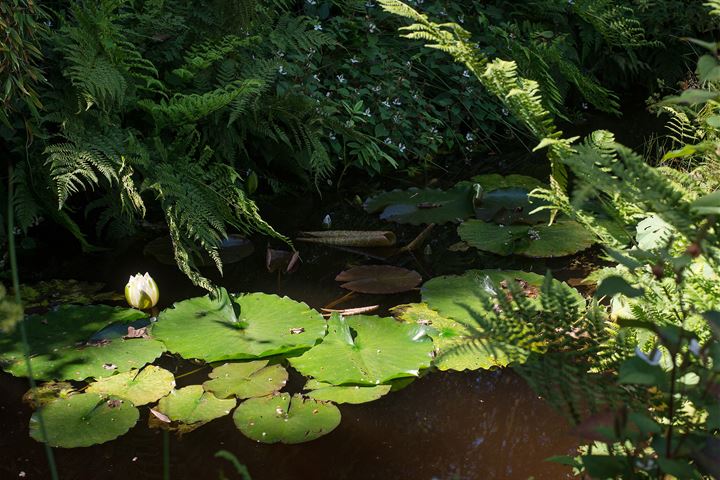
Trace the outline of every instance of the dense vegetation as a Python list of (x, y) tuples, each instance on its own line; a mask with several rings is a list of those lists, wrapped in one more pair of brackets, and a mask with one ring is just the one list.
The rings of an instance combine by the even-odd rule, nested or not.
[[(103, 0), (98, 2), (9, 0), (0, 7), (3, 106), (0, 133), (9, 150), (2, 241), (9, 244), (11, 261), (16, 241), (32, 243), (34, 228), (42, 221), (60, 224), (87, 252), (137, 234), (150, 224), (161, 223), (169, 235), (178, 268), (210, 295), (188, 299), (160, 312), (156, 323), (137, 309), (73, 305), (24, 318), (19, 303), (3, 298), (0, 365), (13, 375), (48, 381), (45, 391), (32, 390), (32, 438), (59, 447), (85, 446), (114, 439), (136, 424), (139, 406), (158, 402), (151, 410), (159, 427), (185, 433), (230, 412), (240, 432), (257, 441), (295, 443), (328, 434), (341, 422), (337, 404), (373, 402), (421, 372), (514, 367), (545, 400), (564, 413), (585, 442), (576, 455), (553, 458), (590, 478), (714, 478), (720, 476), (720, 324), (719, 149), (720, 45), (712, 41), (720, 24), (720, 3), (629, 0), (537, 0), (525, 2), (212, 0)], [(289, 235), (265, 221), (257, 202), (270, 203), (282, 193), (322, 195), (370, 179), (379, 184), (399, 175), (422, 187), (381, 193), (366, 200), (364, 210), (401, 225), (458, 224), (459, 249), (488, 252), (494, 267), (516, 257), (545, 258), (572, 256), (596, 243), (602, 265), (585, 280), (585, 295), (548, 275), (486, 269), (424, 280), (420, 302), (396, 307), (391, 318), (334, 314), (327, 320), (303, 303), (260, 293), (231, 295), (200, 272), (205, 258), (222, 272), (221, 247), (231, 234), (260, 234), (292, 245)], [(638, 96), (667, 121), (669, 131), (641, 153), (619, 144), (611, 131), (600, 130), (569, 136), (588, 114), (619, 117), (643, 106)], [(429, 173), (493, 171), (493, 160), (516, 143), (533, 152), (532, 161), (547, 162), (547, 179), (497, 174), (466, 176), (441, 190), (421, 185)], [(214, 364), (208, 382), (175, 390), (173, 374), (151, 363), (168, 353)], [(308, 380), (302, 392), (284, 391), (288, 365)], [(359, 239), (339, 231), (342, 240), (311, 231), (310, 240), (354, 247)], [(383, 293), (416, 287), (412, 273), (376, 288)], [(120, 421), (110, 430), (103, 419), (114, 409)], [(92, 423), (75, 421), (83, 412), (92, 407)], [(298, 259), (292, 257), (282, 266), (290, 271)]]

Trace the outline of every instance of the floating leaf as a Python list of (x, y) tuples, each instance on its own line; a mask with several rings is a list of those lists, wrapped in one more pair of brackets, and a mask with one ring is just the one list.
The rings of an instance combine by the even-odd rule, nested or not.
[[(67, 448), (84, 447), (110, 441), (124, 434), (137, 422), (139, 415), (138, 409), (129, 402), (114, 398), (108, 398), (96, 393), (83, 393), (54, 401), (40, 409), (47, 434), (47, 442), (50, 446)], [(37, 412), (30, 418), (30, 436), (37, 441), (44, 441)]]
[(485, 340), (476, 339), (472, 348), (463, 348), (476, 336), (470, 328), (456, 321), (444, 317), (424, 303), (402, 305), (398, 306), (392, 309), (393, 314), (402, 321), (431, 327), (428, 332), (433, 341), (435, 348), (435, 358), (433, 365), (442, 371), (452, 370), (456, 371), (486, 369), (490, 369), (508, 365), (509, 361), (505, 353), (509, 345), (494, 345)]
[[(235, 359), (252, 359), (296, 352), (311, 348), (325, 333), (326, 325), (321, 315), (304, 304), (285, 297), (259, 293), (253, 293), (222, 301), (214, 300), (207, 296), (194, 298), (176, 303), (173, 308), (162, 311), (157, 322), (153, 327), (153, 335), (164, 342), (169, 350), (187, 358), (196, 358), (211, 362)], [(234, 306), (239, 308), (240, 313), (236, 316)]]
[(579, 223), (569, 220), (560, 220), (551, 225), (506, 225), (488, 223), (481, 220), (470, 220), (458, 226), (458, 232), (462, 240), (477, 249), (501, 255), (517, 254), (536, 258), (559, 257), (573, 254), (583, 250), (595, 243), (595, 237)]
[(341, 420), (341, 414), (337, 407), (330, 403), (326, 403), (296, 395), (291, 396), (287, 392), (270, 397), (252, 398), (242, 403), (233, 414), (233, 419), (237, 427), (243, 434), (252, 439), (264, 443), (277, 443), (296, 444), (313, 440), (329, 433), (337, 427)]
[(268, 360), (263, 360), (245, 363), (227, 363), (214, 368), (209, 375), (211, 379), (203, 384), (205, 390), (213, 393), (219, 398), (225, 398), (232, 396), (242, 399), (265, 396), (278, 391), (287, 383), (288, 373), (281, 365), (273, 365), (267, 366)]
[(472, 177), (471, 181), (480, 185), (484, 192), (489, 192), (502, 189), (517, 188), (522, 189), (528, 192), (536, 188), (547, 187), (545, 183), (535, 178), (523, 175), (512, 174), (505, 176), (498, 174), (486, 174)]
[(360, 247), (387, 247), (395, 245), (396, 241), (396, 237), (394, 233), (390, 231), (356, 231), (335, 230), (331, 231), (300, 232), (302, 236), (296, 240), (311, 243), (316, 243), (328, 245)]
[(391, 385), (363, 386), (338, 386), (310, 379), (305, 385), (304, 390), (308, 391), (307, 396), (314, 399), (324, 401), (329, 401), (340, 404), (344, 403), (355, 404), (359, 404), (374, 401), (389, 393), (392, 387)]
[(397, 378), (418, 375), (420, 369), (429, 368), (433, 346), (427, 334), (427, 327), (400, 323), (391, 318), (359, 315), (346, 319), (334, 314), (328, 321), (328, 333), (321, 343), (299, 357), (290, 358), (291, 365), (304, 375), (335, 385), (351, 384), (364, 385), (376, 385)]
[(71, 279), (53, 280), (42, 281), (31, 285), (21, 285), (20, 290), (25, 308), (29, 309), (63, 304), (75, 304), (82, 305), (99, 302), (124, 301), (124, 296), (116, 292), (103, 292), (104, 284), (95, 282), (87, 282)]
[[(137, 321), (143, 321), (146, 315), (138, 310), (99, 306), (65, 306), (43, 315), (32, 315), (25, 319), (34, 378), (53, 380), (83, 380), (89, 377), (99, 378), (141, 367), (157, 358), (165, 349), (161, 342), (150, 338), (122, 339), (127, 332), (127, 326)], [(0, 363), (3, 369), (16, 376), (27, 376), (21, 334), (17, 331), (10, 335), (0, 337)]]
[(386, 294), (397, 293), (411, 290), (419, 285), (422, 281), (420, 274), (415, 271), (393, 266), (385, 265), (370, 265), (355, 267), (340, 273), (334, 280), (344, 282), (340, 287), (356, 292), (374, 294)]
[(364, 207), (367, 212), (372, 213), (382, 212), (379, 217), (384, 220), (416, 225), (434, 223), (439, 224), (449, 222), (461, 221), (473, 215), (473, 208), (472, 199), (474, 194), (472, 183), (463, 182), (446, 191), (438, 189), (422, 189), (412, 188), (408, 190), (396, 190), (382, 193), (366, 200)]
[(190, 385), (178, 390), (174, 390), (168, 395), (161, 398), (155, 410), (173, 421), (185, 424), (205, 423), (228, 414), (235, 406), (237, 401), (233, 398), (227, 399), (220, 399), (211, 393), (205, 391), (201, 385)]
[(508, 188), (506, 189), (500, 189), (487, 193), (483, 193), (481, 197), (475, 201), (475, 217), (481, 220), (505, 225), (518, 223), (527, 224), (547, 223), (550, 218), (550, 213), (546, 210), (530, 214), (542, 204), (537, 200), (530, 201), (527, 190), (516, 188)]
[[(539, 288), (545, 280), (543, 276), (528, 272), (508, 270), (470, 270), (459, 276), (446, 276), (436, 277), (425, 283), (422, 288), (422, 300), (427, 303), (430, 308), (439, 312), (441, 316), (454, 320), (463, 324), (478, 328), (477, 322), (472, 317), (469, 308), (476, 314), (483, 314), (484, 309), (479, 297), (490, 297), (498, 295), (509, 295), (509, 287), (513, 283), (524, 291), (530, 301), (538, 301)], [(580, 304), (584, 306), (584, 300), (578, 291), (560, 282), (553, 280)]]
[(71, 382), (45, 382), (34, 388), (29, 389), (22, 397), (22, 401), (34, 409), (48, 404), (60, 398), (66, 398), (73, 394), (77, 393)]
[(91, 383), (85, 392), (116, 396), (130, 401), (137, 406), (144, 405), (158, 400), (171, 392), (175, 385), (175, 380), (172, 373), (162, 368), (153, 365), (149, 365), (139, 371), (133, 370), (102, 379)]

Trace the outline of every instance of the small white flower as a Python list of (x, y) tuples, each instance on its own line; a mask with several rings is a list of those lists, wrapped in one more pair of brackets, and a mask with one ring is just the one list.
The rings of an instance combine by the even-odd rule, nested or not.
[(314, 30), (317, 31), (322, 31), (323, 29), (321, 24), (315, 24), (314, 26)]
[(371, 110), (370, 112), (370, 108), (365, 108), (367, 109), (363, 112), (363, 116), (364, 115), (368, 117), (371, 117), (372, 115)]
[(404, 144), (400, 143), (398, 145), (398, 151), (399, 149), (400, 153), (404, 153), (406, 149), (406, 146)]
[(341, 74), (336, 76), (336, 79), (342, 84), (346, 83), (347, 81), (344, 76), (344, 74)]
[(401, 106), (402, 104), (399, 98), (394, 98), (392, 104), (396, 106)]
[(656, 349), (648, 356), (641, 350), (639, 346), (636, 346), (635, 351), (637, 357), (638, 357), (650, 365), (653, 366), (659, 365), (662, 358), (662, 352)]
[(314, 74), (312, 78), (317, 81), (320, 82), (320, 78), (318, 74)]
[(392, 138), (387, 137), (384, 141), (385, 144), (388, 145), (393, 145), (393, 143), (391, 139)]
[(470, 78), (470, 74), (469, 70), (464, 70), (462, 74), (462, 76), (466, 78)]
[(380, 103), (387, 108), (390, 108), (391, 106), (388, 99), (387, 99)]
[(154, 280), (147, 272), (143, 275), (139, 273), (130, 277), (125, 289), (125, 296), (129, 305), (135, 308), (142, 310), (148, 309), (154, 307), (157, 303), (159, 299), (159, 288)]
[(356, 58), (357, 57), (352, 57), (350, 60), (351, 64), (356, 64), (360, 62), (361, 61)]
[(374, 33), (377, 29), (377, 27), (374, 22), (370, 22), (368, 26), (368, 29), (370, 33)]
[(326, 215), (323, 220), (322, 223), (323, 228), (328, 229), (330, 229), (332, 225), (332, 219), (330, 215), (331, 214), (326, 214)]
[(286, 70), (285, 70), (283, 65), (280, 65), (278, 68), (278, 73), (282, 75), (286, 75), (287, 74)]
[(372, 87), (372, 89), (371, 90), (376, 93), (381, 91), (382, 89), (383, 88), (379, 85)]
[(469, 132), (468, 132), (465, 137), (468, 142), (470, 142), (474, 141), (475, 138), (473, 134)]
[(330, 132), (329, 135), (330, 140), (334, 141), (335, 139), (336, 141), (336, 136), (334, 132)]

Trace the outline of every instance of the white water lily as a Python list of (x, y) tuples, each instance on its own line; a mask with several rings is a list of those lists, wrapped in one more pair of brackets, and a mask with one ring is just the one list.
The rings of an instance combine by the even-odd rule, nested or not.
[(139, 273), (130, 277), (125, 289), (125, 296), (129, 305), (135, 308), (142, 310), (154, 307), (157, 303), (159, 299), (159, 289), (153, 278), (147, 272), (143, 275)]

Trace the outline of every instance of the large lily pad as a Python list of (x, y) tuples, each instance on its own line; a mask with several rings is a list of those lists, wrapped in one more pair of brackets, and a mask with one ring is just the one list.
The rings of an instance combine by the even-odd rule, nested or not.
[[(514, 283), (523, 290), (526, 296), (532, 301), (538, 301), (539, 289), (544, 280), (543, 276), (529, 272), (506, 270), (470, 270), (459, 276), (446, 276), (436, 277), (425, 283), (422, 288), (422, 299), (432, 309), (438, 311), (441, 316), (475, 328), (479, 328), (473, 316), (486, 313), (480, 300), (481, 296), (487, 298), (497, 295), (508, 295), (510, 285)], [(584, 300), (578, 291), (564, 284), (566, 290), (579, 304), (583, 304)], [(554, 279), (553, 282), (561, 283)]]
[[(508, 365), (509, 361), (506, 353), (508, 345), (494, 345), (483, 339), (478, 339), (471, 328), (456, 321), (444, 317), (424, 303), (416, 304), (401, 305), (393, 309), (392, 313), (399, 319), (405, 322), (418, 324), (432, 327), (429, 332), (435, 346), (435, 359), (433, 363), (439, 370), (444, 371), (451, 370), (458, 371), (496, 368)], [(472, 348), (468, 345), (472, 340)]]
[(227, 363), (213, 369), (209, 375), (211, 379), (202, 384), (205, 390), (213, 393), (219, 398), (225, 398), (232, 396), (242, 399), (265, 396), (278, 391), (287, 383), (288, 373), (281, 365), (268, 365), (267, 359), (253, 362), (239, 363)]
[(236, 410), (233, 415), (234, 422), (239, 430), (248, 437), (261, 443), (277, 443), (296, 444), (313, 440), (329, 433), (337, 427), (341, 420), (341, 413), (335, 405), (296, 395), (291, 396), (287, 392), (270, 397), (252, 398), (242, 403)]
[(304, 375), (335, 385), (351, 384), (364, 385), (377, 385), (393, 379), (418, 375), (419, 370), (430, 367), (431, 355), (433, 347), (425, 326), (404, 324), (389, 318), (359, 315), (347, 319), (335, 314), (328, 321), (328, 334), (319, 345), (306, 352), (301, 357), (290, 358), (291, 365)]
[(144, 405), (156, 401), (170, 393), (175, 386), (174, 374), (162, 368), (153, 365), (149, 365), (141, 370), (133, 370), (99, 380), (90, 384), (85, 392), (96, 393), (107, 395), (113, 395), (130, 401), (137, 406)]
[(474, 193), (473, 185), (467, 182), (463, 182), (448, 190), (412, 188), (408, 190), (396, 190), (379, 194), (366, 200), (364, 207), (368, 213), (380, 213), (380, 219), (412, 225), (461, 221), (473, 215), (473, 205), (472, 200)]
[(558, 257), (570, 255), (586, 249), (595, 243), (595, 237), (580, 224), (572, 220), (562, 219), (551, 225), (507, 225), (491, 223), (480, 220), (470, 220), (458, 226), (458, 232), (462, 240), (477, 249), (505, 256), (515, 254), (538, 258)]
[(124, 296), (120, 293), (109, 291), (102, 291), (105, 285), (101, 283), (87, 282), (71, 279), (53, 280), (42, 281), (31, 285), (21, 285), (20, 289), (24, 307), (28, 309), (39, 308), (46, 308), (52, 305), (69, 304), (86, 304), (104, 302), (125, 301)]
[[(312, 347), (325, 333), (326, 325), (321, 315), (304, 304), (285, 297), (260, 293), (253, 293), (221, 301), (212, 299), (208, 296), (192, 298), (175, 304), (173, 308), (161, 312), (158, 322), (153, 326), (153, 334), (165, 343), (168, 349), (186, 358), (197, 358), (210, 362), (235, 359), (253, 359), (301, 351)], [(239, 309), (239, 313), (235, 313), (234, 307)]]
[(236, 401), (234, 398), (226, 399), (220, 399), (211, 393), (205, 391), (201, 385), (191, 385), (172, 392), (159, 400), (156, 410), (166, 416), (173, 421), (188, 424), (205, 423), (228, 414), (236, 406)]
[[(165, 349), (162, 343), (152, 338), (123, 338), (128, 326), (144, 320), (145, 314), (137, 310), (99, 306), (66, 306), (46, 314), (29, 316), (24, 320), (28, 336), (33, 373), (36, 379), (59, 380), (83, 380), (89, 377), (99, 378), (141, 367), (157, 358)], [(0, 363), (4, 370), (16, 376), (28, 376), (19, 329), (12, 334), (0, 337)]]
[[(139, 412), (130, 402), (114, 398), (108, 398), (96, 393), (84, 393), (57, 400), (43, 407), (39, 411), (42, 415), (47, 435), (47, 442), (50, 446), (67, 448), (84, 447), (109, 441), (114, 439), (126, 433), (138, 420)], [(38, 441), (44, 441), (38, 418), (37, 412), (30, 418), (30, 436)]]
[(304, 387), (308, 397), (323, 401), (329, 401), (340, 404), (344, 403), (355, 404), (365, 403), (377, 400), (391, 391), (393, 385), (359, 386), (360, 385), (338, 386), (310, 379)]

